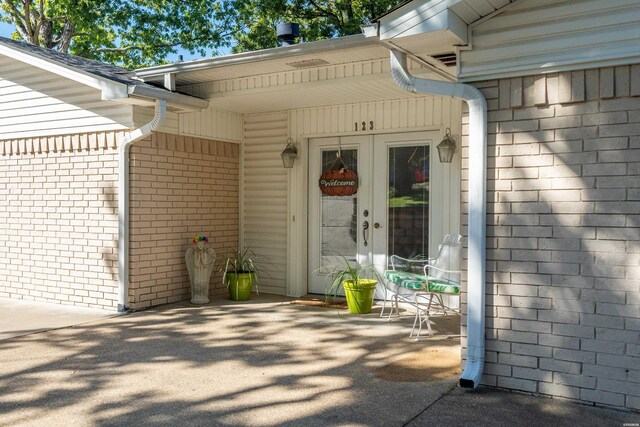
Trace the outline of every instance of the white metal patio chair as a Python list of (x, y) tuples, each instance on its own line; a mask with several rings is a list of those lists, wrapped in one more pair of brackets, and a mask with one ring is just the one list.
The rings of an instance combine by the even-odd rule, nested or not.
[(394, 255), (390, 256), (391, 269), (385, 271), (384, 286), (384, 301), (380, 317), (384, 316), (387, 300), (390, 304), (389, 319), (391, 319), (395, 307), (395, 314), (399, 315), (399, 302), (403, 301), (414, 306), (416, 311), (414, 323), (409, 337), (413, 337), (417, 326), (418, 330), (415, 339), (419, 338), (424, 323), (426, 323), (429, 335), (433, 335), (429, 319), (430, 312), (437, 311), (445, 314), (458, 311), (445, 305), (442, 295), (460, 295), (460, 278), (461, 236), (457, 234), (447, 234), (444, 239), (435, 258), (417, 258), (409, 259)]

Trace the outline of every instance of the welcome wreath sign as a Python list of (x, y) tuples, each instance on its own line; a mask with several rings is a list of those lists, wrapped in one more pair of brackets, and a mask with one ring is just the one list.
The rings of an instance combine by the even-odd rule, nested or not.
[(335, 161), (340, 161), (343, 166), (339, 169), (334, 169), (335, 162), (321, 174), (319, 181), (319, 186), (322, 193), (331, 196), (348, 196), (357, 193), (358, 185), (358, 180), (357, 173), (350, 169), (349, 170), (339, 156)]

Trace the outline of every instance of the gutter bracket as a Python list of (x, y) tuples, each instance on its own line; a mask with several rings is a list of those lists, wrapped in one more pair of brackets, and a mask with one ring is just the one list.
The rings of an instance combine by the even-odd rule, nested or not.
[(168, 90), (172, 92), (175, 92), (176, 88), (176, 73), (168, 73), (164, 74), (164, 87)]

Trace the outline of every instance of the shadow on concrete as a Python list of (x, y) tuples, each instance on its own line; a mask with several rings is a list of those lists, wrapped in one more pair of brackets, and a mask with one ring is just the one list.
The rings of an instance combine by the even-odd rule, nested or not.
[(264, 296), (246, 303), (216, 301), (205, 306), (193, 306), (185, 302), (59, 330), (0, 341), (0, 417), (9, 424), (25, 423), (118, 425), (125, 424), (312, 425), (360, 424), (365, 425), (402, 425), (415, 417), (444, 393), (456, 385), (457, 376), (449, 371), (435, 381), (396, 382), (376, 378), (374, 370), (428, 348), (446, 350), (459, 361), (459, 338), (447, 339), (441, 336), (416, 342), (407, 337), (414, 318), (406, 316), (390, 322), (375, 315), (354, 316), (342, 311), (292, 305), (280, 298)]

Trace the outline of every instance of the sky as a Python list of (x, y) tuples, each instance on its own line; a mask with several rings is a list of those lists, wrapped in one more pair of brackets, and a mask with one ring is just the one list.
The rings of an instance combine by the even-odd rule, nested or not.
[(10, 38), (12, 33), (14, 29), (13, 25), (4, 22), (0, 22), (0, 36)]

